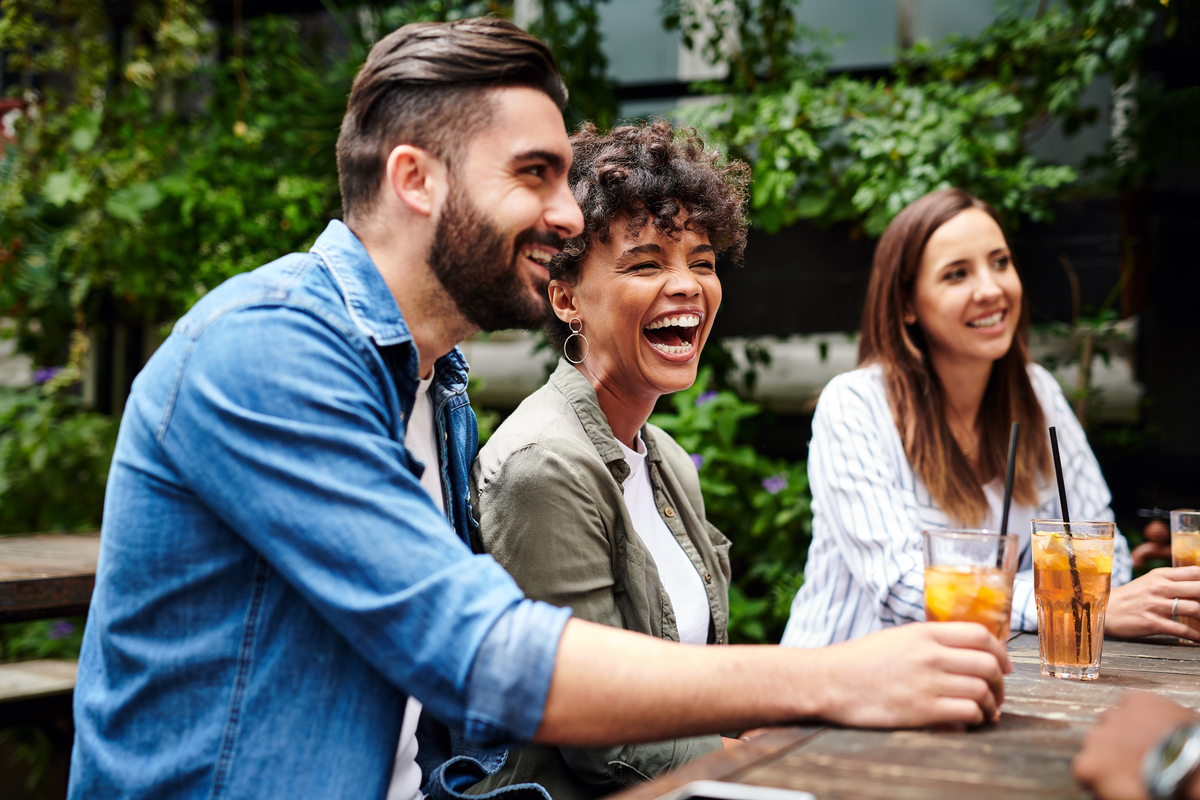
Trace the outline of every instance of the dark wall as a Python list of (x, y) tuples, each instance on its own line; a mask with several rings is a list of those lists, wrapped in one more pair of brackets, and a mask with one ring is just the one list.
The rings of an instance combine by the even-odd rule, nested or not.
[[(774, 235), (751, 231), (747, 245), (744, 268), (723, 270), (724, 302), (716, 323), (718, 336), (752, 336), (858, 330), (876, 241), (864, 238), (850, 239), (851, 226), (839, 225), (826, 230), (801, 223)], [(1034, 322), (1069, 321), (1072, 317), (1072, 293), (1064, 258), (1078, 276), (1083, 309), (1099, 307), (1119, 281), (1119, 230), (1116, 200), (1107, 198), (1056, 204), (1053, 223), (1025, 222), (1008, 235), (1031, 305)]]

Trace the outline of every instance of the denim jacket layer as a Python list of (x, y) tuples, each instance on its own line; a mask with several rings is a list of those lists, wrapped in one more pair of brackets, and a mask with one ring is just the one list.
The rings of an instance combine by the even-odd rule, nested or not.
[(334, 221), (307, 254), (294, 254), (225, 283), (198, 302), (137, 377), (124, 414), (106, 494), (100, 559), (75, 692), (76, 735), (69, 792), (72, 798), (374, 798), (386, 793), (407, 694), (422, 700), (426, 715), (454, 726), (476, 745), (530, 740), (540, 723), (559, 636), (570, 612), (525, 599), (511, 578), (490, 558), (472, 555), (467, 544), (472, 524), (466, 483), (478, 436), (466, 395), (466, 364), (456, 350), (438, 360), (433, 394), (447, 512), (444, 516), (418, 484), (424, 468), (402, 445), (417, 383), (418, 357), (399, 308), (364, 248), (345, 224)]

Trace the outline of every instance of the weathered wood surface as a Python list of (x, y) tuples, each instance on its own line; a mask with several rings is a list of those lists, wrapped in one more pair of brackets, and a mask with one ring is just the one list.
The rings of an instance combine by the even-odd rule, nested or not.
[(0, 537), (0, 623), (85, 613), (93, 590), (100, 543), (99, 533), (86, 534), (41, 534)]
[(42, 659), (30, 661), (0, 664), (0, 704), (31, 698), (70, 693), (74, 688), (77, 671), (77, 662), (73, 660), (59, 659)]
[(656, 781), (615, 796), (612, 800), (652, 800), (693, 779), (723, 780), (813, 792), (821, 800), (846, 800), (850, 798), (896, 798), (900, 800), (961, 800), (965, 798), (1086, 798), (1070, 774), (1070, 761), (1096, 719), (1130, 689), (1151, 690), (1200, 710), (1200, 649), (1165, 639), (1133, 641), (1105, 640), (1100, 679), (1088, 683), (1041, 677), (1036, 634), (1015, 636), (1008, 646), (1015, 672), (1006, 678), (1006, 700), (1000, 722), (969, 730), (871, 731), (833, 727), (780, 728), (768, 734), (771, 738), (760, 746), (750, 743), (743, 759), (736, 758), (737, 750), (704, 758)]

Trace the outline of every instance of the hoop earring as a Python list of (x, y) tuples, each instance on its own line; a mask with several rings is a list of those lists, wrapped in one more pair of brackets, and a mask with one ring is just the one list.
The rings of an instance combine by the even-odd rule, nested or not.
[[(585, 336), (581, 333), (583, 325), (581, 321), (577, 318), (573, 318), (569, 323), (571, 334), (564, 340), (563, 347), (563, 355), (569, 362), (576, 365), (582, 363), (586, 358), (590, 350), (590, 346)], [(582, 345), (584, 349), (583, 355), (577, 360), (571, 358), (567, 351), (570, 342), (574, 337), (579, 337), (582, 341)]]

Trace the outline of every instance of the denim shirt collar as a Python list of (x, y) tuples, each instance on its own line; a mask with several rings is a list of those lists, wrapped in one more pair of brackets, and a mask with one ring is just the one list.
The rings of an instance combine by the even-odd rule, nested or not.
[[(619, 484), (623, 484), (631, 471), (623, 452), (599, 403), (595, 391), (586, 377), (564, 358), (560, 358), (558, 366), (549, 380), (564, 396), (575, 411), (591, 442)], [(644, 424), (640, 432), (647, 451), (647, 462), (661, 462), (661, 454)]]
[[(412, 343), (412, 337), (394, 296), (362, 243), (345, 223), (336, 219), (331, 221), (310, 249), (325, 264), (344, 297), (347, 310), (355, 326), (380, 348)], [(468, 366), (460, 350), (456, 347), (435, 362), (435, 370), (440, 384), (451, 394), (466, 391)], [(417, 380), (416, 348), (413, 346), (409, 366), (410, 380)]]

